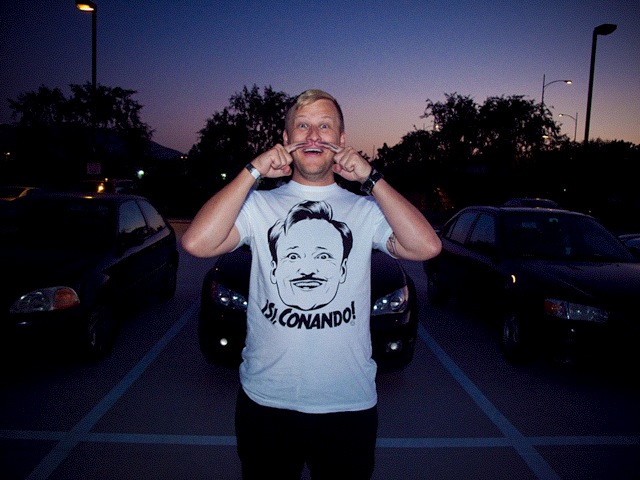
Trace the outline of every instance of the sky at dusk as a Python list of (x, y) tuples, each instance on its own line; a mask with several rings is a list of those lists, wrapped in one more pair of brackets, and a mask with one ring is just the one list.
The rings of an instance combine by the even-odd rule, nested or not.
[[(546, 86), (544, 100), (555, 116), (561, 112), (577, 119), (577, 141), (584, 139), (593, 28), (604, 23), (617, 24), (617, 30), (608, 36), (598, 36), (589, 137), (640, 143), (640, 0), (575, 1), (323, 1), (151, 1), (97, 0), (97, 83), (137, 91), (132, 98), (142, 104), (141, 119), (153, 129), (153, 141), (185, 153), (198, 141), (198, 133), (214, 113), (228, 106), (230, 97), (253, 84), (295, 95), (308, 88), (320, 88), (334, 95), (343, 106), (348, 144), (372, 156), (376, 148), (396, 145), (405, 134), (416, 128), (431, 128), (430, 121), (422, 118), (427, 100), (444, 101), (446, 92), (469, 96), (480, 106), (488, 97), (520, 95), (540, 103), (543, 83), (570, 78), (573, 85), (556, 82)], [(0, 5), (0, 124), (12, 121), (7, 99), (43, 86), (60, 88), (69, 96), (68, 85), (91, 82), (91, 14), (78, 11), (73, 0), (16, 0)], [(558, 119), (563, 124), (562, 132), (574, 139), (575, 121), (567, 116)]]

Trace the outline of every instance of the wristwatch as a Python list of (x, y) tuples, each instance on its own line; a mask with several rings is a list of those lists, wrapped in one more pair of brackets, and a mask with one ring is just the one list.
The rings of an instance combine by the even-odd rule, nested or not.
[(383, 178), (383, 174), (379, 172), (374, 168), (372, 167), (370, 174), (366, 181), (362, 183), (361, 187), (361, 191), (368, 195), (372, 195), (372, 191), (375, 185), (379, 180)]

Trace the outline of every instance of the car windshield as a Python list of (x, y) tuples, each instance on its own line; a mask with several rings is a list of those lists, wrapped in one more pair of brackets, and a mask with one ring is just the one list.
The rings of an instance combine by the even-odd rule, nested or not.
[(46, 198), (21, 202), (12, 202), (11, 207), (0, 210), (0, 244), (5, 245), (14, 245), (32, 247), (56, 247), (90, 250), (102, 249), (111, 242), (114, 234), (115, 216), (112, 207), (104, 203), (77, 199)]
[(510, 257), (521, 258), (552, 259), (578, 261), (617, 261), (632, 262), (636, 261), (629, 251), (608, 231), (602, 226), (591, 218), (577, 215), (565, 214), (557, 212), (541, 212), (519, 213), (505, 215), (503, 226), (503, 236), (507, 253)]

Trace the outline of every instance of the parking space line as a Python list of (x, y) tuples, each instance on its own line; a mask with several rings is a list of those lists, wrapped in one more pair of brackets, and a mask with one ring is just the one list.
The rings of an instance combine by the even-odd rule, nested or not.
[(535, 449), (532, 444), (488, 399), (481, 391), (464, 373), (429, 334), (423, 325), (419, 324), (418, 333), (445, 368), (467, 393), (478, 406), (505, 436), (513, 447), (526, 463), (539, 480), (560, 480), (559, 476)]
[(90, 431), (102, 417), (122, 396), (133, 384), (171, 341), (184, 327), (199, 307), (199, 303), (195, 302), (165, 334), (149, 351), (106, 396), (60, 440), (35, 468), (27, 478), (28, 480), (45, 479), (63, 462), (76, 445), (84, 439)]

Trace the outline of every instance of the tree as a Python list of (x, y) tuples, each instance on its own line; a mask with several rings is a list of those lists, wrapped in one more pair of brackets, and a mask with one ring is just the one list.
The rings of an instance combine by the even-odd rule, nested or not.
[(229, 105), (208, 119), (205, 126), (199, 133), (199, 141), (190, 151), (190, 174), (202, 191), (203, 196), (209, 195), (238, 173), (248, 162), (277, 143), (281, 143), (284, 130), (284, 116), (294, 98), (283, 92), (277, 92), (270, 86), (265, 87), (262, 94), (257, 86), (253, 85), (251, 89), (244, 87), (242, 92), (234, 94), (230, 99)]
[(100, 86), (94, 91), (90, 82), (83, 85), (70, 85), (71, 96), (67, 99), (60, 89), (40, 86), (37, 91), (22, 93), (14, 100), (9, 99), (9, 105), (12, 110), (12, 118), (17, 119), (16, 126), (17, 136), (15, 156), (18, 164), (22, 166), (22, 175), (29, 175), (34, 182), (40, 180), (73, 181), (86, 175), (87, 162), (100, 162), (103, 166), (103, 173), (108, 176), (131, 176), (136, 162), (141, 162), (153, 131), (140, 119), (141, 105), (131, 97), (137, 92), (119, 87)]

